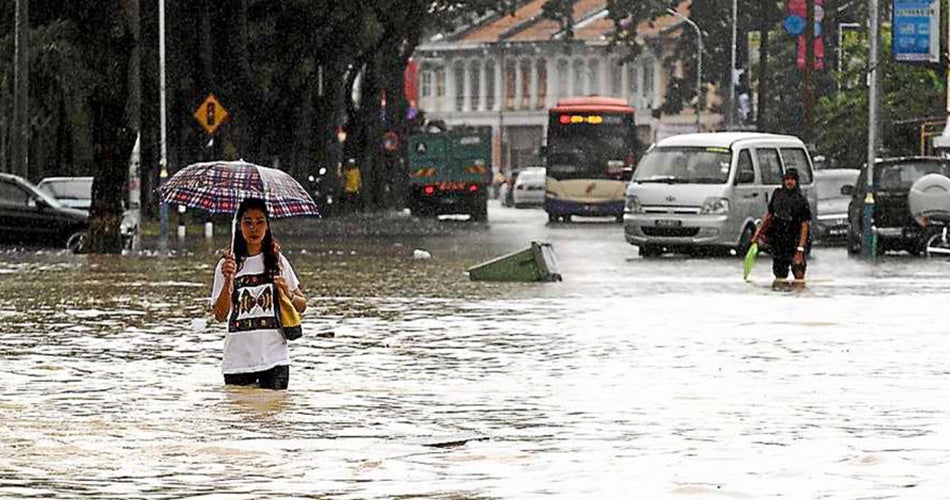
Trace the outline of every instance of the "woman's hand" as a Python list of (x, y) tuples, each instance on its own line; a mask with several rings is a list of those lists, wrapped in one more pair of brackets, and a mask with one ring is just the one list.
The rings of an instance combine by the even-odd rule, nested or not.
[(278, 287), (281, 292), (287, 297), (292, 299), (294, 295), (293, 294), (288, 285), (285, 278), (281, 276), (276, 276), (273, 280), (275, 286)]
[(235, 259), (233, 253), (230, 252), (225, 255), (224, 259), (224, 263), (222, 265), (222, 274), (227, 282), (232, 282), (236, 272), (236, 264)]

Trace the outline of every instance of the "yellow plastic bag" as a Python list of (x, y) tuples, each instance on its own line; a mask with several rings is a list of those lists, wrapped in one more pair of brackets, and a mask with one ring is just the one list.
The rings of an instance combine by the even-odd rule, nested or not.
[(279, 288), (275, 286), (276, 292), (278, 299), (277, 318), (280, 326), (280, 330), (285, 339), (290, 340), (294, 340), (299, 339), (302, 335), (302, 320), (300, 314), (293, 305), (292, 300), (283, 293)]

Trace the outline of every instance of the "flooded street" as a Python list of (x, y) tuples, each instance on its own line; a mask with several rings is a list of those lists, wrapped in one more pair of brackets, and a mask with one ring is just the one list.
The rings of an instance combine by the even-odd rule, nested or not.
[[(639, 258), (617, 223), (593, 220), (550, 225), (544, 212), (491, 206), (488, 224), (452, 220), (422, 221), (434, 231), (354, 232), (351, 238), (306, 236), (282, 220), (274, 228), (310, 299), (302, 339), (292, 344), (289, 392), (224, 388), (219, 366), (225, 326), (212, 321), (208, 302), (216, 249), (227, 240), (172, 242), (175, 255), (104, 257), (38, 252), (0, 254), (0, 496), (173, 498), (217, 495), (238, 497), (425, 498), (941, 498), (950, 475), (950, 345), (943, 315), (950, 300), (950, 262), (891, 255), (874, 264), (847, 258), (844, 248), (816, 248), (809, 264), (809, 288), (798, 292), (772, 292), (769, 258), (760, 258), (750, 283), (742, 282), (739, 258)], [(527, 246), (533, 238), (553, 243), (564, 279), (561, 283), (471, 283), (463, 271), (471, 265)], [(413, 260), (414, 249), (429, 250), (432, 259)]]

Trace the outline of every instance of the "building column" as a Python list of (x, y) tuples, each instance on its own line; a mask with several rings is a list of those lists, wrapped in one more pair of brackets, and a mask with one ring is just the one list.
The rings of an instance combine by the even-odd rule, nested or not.
[(610, 81), (611, 74), (610, 71), (610, 59), (609, 54), (605, 50), (600, 64), (601, 78), (601, 88), (599, 92), (600, 95), (609, 95)]
[(465, 112), (471, 111), (471, 95), (472, 91), (471, 84), (471, 68), (468, 60), (463, 60), (463, 70), (464, 80), (462, 88), (463, 88), (463, 100), (462, 111)]
[(503, 78), (504, 69), (503, 64), (503, 58), (497, 58), (495, 61), (494, 84), (495, 91), (493, 111), (500, 111), (503, 107), (504, 98), (503, 93), (504, 93)]

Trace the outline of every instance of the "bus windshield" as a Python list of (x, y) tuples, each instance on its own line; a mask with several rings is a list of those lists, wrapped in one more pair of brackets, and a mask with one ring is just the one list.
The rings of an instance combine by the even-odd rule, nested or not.
[(636, 170), (633, 178), (634, 182), (682, 183), (699, 184), (719, 184), (726, 183), (729, 175), (731, 160), (731, 153), (729, 149), (723, 148), (695, 147), (666, 147), (653, 149), (643, 157)]
[(548, 134), (546, 161), (548, 175), (556, 180), (577, 179), (620, 178), (626, 163), (630, 161), (635, 148), (635, 137), (632, 125), (632, 116), (597, 114), (598, 119), (592, 123), (562, 123), (559, 115), (552, 113)]

